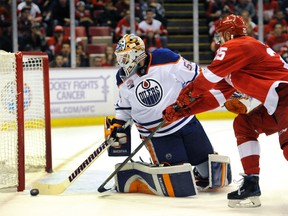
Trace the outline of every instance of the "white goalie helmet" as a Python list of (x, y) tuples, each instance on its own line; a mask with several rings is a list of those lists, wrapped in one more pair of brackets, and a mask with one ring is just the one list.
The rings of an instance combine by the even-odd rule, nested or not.
[(125, 34), (119, 41), (117, 44), (115, 52), (117, 59), (118, 64), (122, 67), (125, 73), (127, 79), (130, 75), (134, 73), (135, 69), (140, 61), (146, 58), (145, 47), (145, 45), (143, 41), (140, 37), (133, 34)]

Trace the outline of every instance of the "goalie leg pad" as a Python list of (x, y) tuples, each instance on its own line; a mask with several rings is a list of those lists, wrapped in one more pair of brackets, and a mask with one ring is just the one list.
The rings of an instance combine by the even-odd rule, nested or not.
[(230, 184), (232, 180), (232, 175), (230, 163), (230, 159), (228, 156), (224, 156), (215, 154), (211, 154), (208, 156), (209, 174), (209, 186), (206, 188), (221, 188)]
[[(115, 177), (116, 190), (119, 192), (130, 193), (141, 193), (157, 195), (161, 196), (174, 197), (184, 197), (197, 195), (197, 191), (191, 165), (189, 163), (185, 163), (181, 165), (169, 166), (170, 167), (157, 166), (138, 162), (128, 163), (119, 171)], [(116, 164), (116, 169), (119, 165), (121, 164)]]

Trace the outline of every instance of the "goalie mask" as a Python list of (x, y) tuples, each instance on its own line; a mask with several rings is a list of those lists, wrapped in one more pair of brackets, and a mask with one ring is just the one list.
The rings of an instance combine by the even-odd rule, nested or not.
[(117, 44), (115, 52), (117, 59), (118, 64), (122, 67), (125, 73), (126, 78), (133, 74), (137, 66), (140, 61), (146, 58), (145, 47), (144, 43), (141, 38), (133, 34), (126, 34), (121, 38)]
[[(247, 26), (244, 20), (241, 16), (237, 16), (232, 14), (233, 15), (229, 15), (222, 19), (220, 22), (216, 27), (216, 31), (219, 35), (221, 33), (225, 40), (226, 41), (232, 39), (236, 37), (243, 36), (247, 35)], [(227, 37), (227, 33), (229, 33), (229, 39), (225, 38)]]

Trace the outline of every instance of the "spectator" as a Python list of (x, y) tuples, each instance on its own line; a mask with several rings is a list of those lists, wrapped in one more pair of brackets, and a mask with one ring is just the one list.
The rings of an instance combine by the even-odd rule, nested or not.
[(115, 5), (116, 8), (121, 18), (124, 18), (126, 15), (128, 10), (130, 13), (130, 0), (120, 0), (116, 2)]
[(41, 10), (42, 18), (43, 16), (41, 24), (45, 28), (46, 36), (52, 36), (53, 34), (53, 20), (51, 18), (51, 9), (54, 3), (54, 0), (36, 0), (37, 4)]
[(10, 0), (1, 0), (0, 3), (0, 28), (10, 27), (12, 22), (11, 11), (11, 9)]
[(118, 12), (116, 8), (113, 4), (112, 2), (106, 2), (104, 10), (101, 15), (98, 19), (99, 25), (102, 26), (108, 26), (112, 28), (110, 29), (115, 29), (119, 20), (121, 19), (121, 17)]
[(160, 21), (166, 29), (167, 27), (167, 20), (165, 16), (165, 9), (163, 5), (156, 0), (147, 0), (147, 1), (142, 3), (141, 9), (143, 18), (145, 17), (147, 10), (152, 10), (154, 12), (155, 16), (154, 18)]
[(31, 27), (31, 34), (28, 34), (30, 35), (24, 37), (23, 43), (19, 44), (19, 50), (22, 51), (37, 51), (46, 52), (48, 48), (46, 40), (45, 35), (43, 32), (42, 26), (38, 23), (36, 21)]
[[(24, 7), (28, 7), (32, 8), (30, 10), (30, 16), (32, 17), (28, 18), (32, 21), (30, 22), (36, 22), (41, 23), (42, 21), (42, 16), (39, 6), (33, 2), (31, 1), (33, 0), (26, 0), (18, 4), (17, 9), (18, 13), (20, 13)], [(21, 17), (21, 14), (20, 15)]]
[(102, 57), (98, 56), (97, 56), (93, 58), (91, 67), (101, 67), (102, 65)]
[(9, 0), (4, 0), (0, 1), (0, 49), (4, 50), (8, 52), (12, 52), (12, 32), (11, 25), (12, 21), (11, 14), (11, 1)]
[(116, 57), (114, 53), (114, 49), (113, 46), (108, 46), (110, 45), (106, 46), (105, 53), (105, 55), (102, 59), (101, 65), (104, 66), (116, 66), (117, 64)]
[[(272, 18), (275, 12), (279, 10), (279, 5), (277, 1), (275, 0), (263, 0), (263, 15), (264, 21), (263, 19), (264, 24), (268, 24), (269, 22)], [(256, 8), (258, 8), (258, 4), (256, 2)]]
[(283, 0), (281, 4), (280, 10), (281, 9), (283, 11), (285, 18), (285, 19), (288, 23), (288, 1), (287, 0)]
[(54, 60), (51, 61), (49, 65), (51, 68), (64, 67), (65, 67), (64, 62), (64, 58), (62, 54), (58, 53), (57, 55), (56, 53)]
[(275, 11), (273, 18), (270, 20), (268, 24), (269, 26), (270, 31), (273, 31), (274, 25), (277, 23), (282, 23), (284, 29), (282, 30), (287, 33), (287, 20), (286, 22), (284, 14), (282, 10), (277, 10), (279, 11)]
[(105, 2), (109, 1), (111, 0), (89, 0), (85, 3), (91, 4), (90, 5), (89, 7), (93, 10), (103, 10), (104, 8)]
[[(211, 23), (218, 20), (222, 17), (223, 17), (227, 14), (230, 14), (234, 12), (234, 6), (232, 2), (228, 0), (216, 0), (214, 1), (210, 1), (206, 12), (206, 16), (208, 19), (209, 25), (213, 24)], [(222, 14), (226, 13), (225, 14), (225, 15)]]
[(149, 53), (153, 52), (154, 50), (158, 48), (162, 48), (162, 44), (160, 39), (158, 38), (160, 37), (156, 37), (154, 31), (152, 29), (148, 29), (146, 33), (146, 37), (142, 39), (144, 40), (143, 41), (145, 45), (145, 51)]
[(89, 59), (86, 53), (85, 53), (83, 44), (80, 43), (76, 45), (76, 66), (79, 67), (88, 67), (89, 65)]
[(64, 31), (63, 27), (58, 25), (59, 26), (55, 26), (54, 31), (54, 35), (48, 39), (48, 43), (47, 41), (50, 50), (51, 50), (52, 55), (56, 55), (55, 54), (60, 52), (62, 48), (62, 44), (65, 42), (69, 42), (69, 37), (64, 35)]
[[(115, 31), (115, 39), (118, 41), (120, 38), (126, 34), (130, 34), (131, 30), (130, 19), (130, 11), (127, 11), (125, 17), (118, 21)], [(139, 29), (139, 24), (135, 19), (134, 25), (136, 33)]]
[(256, 10), (254, 4), (249, 0), (238, 0), (238, 2), (236, 3), (234, 8), (236, 16), (237, 15), (241, 15), (242, 11), (246, 10), (247, 11), (248, 11), (252, 20), (252, 21), (256, 21), (257, 19), (256, 14)]
[(146, 12), (145, 19), (139, 23), (139, 33), (137, 34), (140, 34), (145, 37), (146, 32), (151, 29), (154, 31), (155, 37), (159, 37), (161, 41), (163, 47), (166, 47), (167, 45), (167, 38), (168, 32), (166, 28), (162, 25), (161, 21), (154, 19), (155, 14), (153, 11), (153, 10), (148, 9)]
[(22, 44), (24, 43), (24, 39), (30, 35), (31, 33), (32, 22), (30, 18), (31, 18), (30, 13), (30, 11), (31, 7), (26, 6), (28, 7), (23, 7), (21, 11), (21, 15), (19, 15), (17, 19), (19, 20), (17, 21), (18, 27), (18, 40), (20, 44)]
[(266, 43), (267, 45), (273, 49), (276, 53), (280, 54), (281, 47), (282, 47), (287, 43), (288, 39), (288, 35), (287, 33), (283, 33), (283, 27), (282, 23), (276, 23), (274, 26), (274, 30), (272, 34), (267, 38)]
[[(129, 12), (130, 10), (130, 0), (120, 0), (116, 1), (113, 2), (115, 2), (114, 4), (121, 18), (124, 18), (128, 10)], [(134, 10), (135, 15), (135, 19), (138, 23), (141, 20), (142, 16), (140, 7), (136, 0), (135, 1), (135, 5)]]
[(62, 48), (60, 53), (63, 55), (64, 65), (66, 67), (71, 67), (71, 47), (69, 42), (63, 42), (62, 44)]
[(86, 10), (85, 6), (85, 2), (83, 1), (79, 1), (76, 6), (75, 17), (76, 21), (76, 25), (79, 26), (84, 26), (86, 30), (86, 34), (88, 37), (89, 33), (89, 27), (93, 25), (94, 23), (93, 21), (89, 10)]
[(52, 12), (52, 18), (54, 23), (53, 26), (59, 25), (64, 26), (68, 26), (70, 23), (70, 11), (69, 0), (55, 0), (54, 4), (53, 5), (51, 10)]
[(257, 25), (253, 22), (248, 11), (244, 10), (243, 10), (241, 14), (241, 15), (246, 23), (247, 25), (247, 35), (252, 37), (257, 38), (258, 36), (258, 29)]

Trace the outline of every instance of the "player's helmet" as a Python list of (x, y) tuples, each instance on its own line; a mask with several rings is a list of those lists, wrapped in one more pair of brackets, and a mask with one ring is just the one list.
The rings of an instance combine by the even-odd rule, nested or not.
[(229, 15), (223, 18), (216, 27), (216, 32), (218, 33), (222, 33), (223, 36), (224, 34), (224, 33), (228, 31), (233, 37), (247, 35), (247, 26), (244, 20), (241, 16), (237, 16), (232, 14), (233, 15)]
[(130, 76), (135, 70), (135, 69), (140, 61), (146, 58), (145, 47), (143, 40), (139, 37), (133, 34), (125, 34), (119, 41), (117, 44), (115, 52), (117, 59), (118, 64), (122, 67), (125, 73), (126, 77)]

